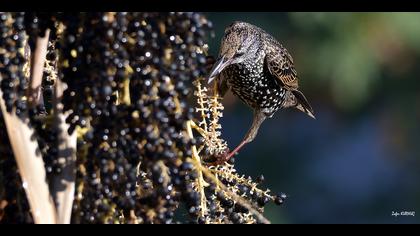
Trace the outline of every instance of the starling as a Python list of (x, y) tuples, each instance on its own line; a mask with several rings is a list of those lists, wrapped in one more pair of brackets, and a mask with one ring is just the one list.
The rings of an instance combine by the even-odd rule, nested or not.
[(254, 112), (253, 122), (251, 127), (240, 144), (230, 153), (227, 151), (217, 157), (216, 165), (222, 163), (228, 160), (246, 144), (252, 141), (255, 137), (262, 122), (267, 118), (271, 118), (275, 112), (281, 108), (296, 108), (301, 111), (314, 118), (314, 111), (305, 97), (298, 89), (298, 80), (297, 73), (294, 66), (292, 57), (284, 47), (273, 37), (260, 28), (248, 23), (236, 21), (227, 27), (223, 36), (219, 55), (210, 72), (209, 79), (209, 83), (215, 80), (217, 84), (217, 90), (222, 97), (229, 89), (246, 104), (252, 108)]

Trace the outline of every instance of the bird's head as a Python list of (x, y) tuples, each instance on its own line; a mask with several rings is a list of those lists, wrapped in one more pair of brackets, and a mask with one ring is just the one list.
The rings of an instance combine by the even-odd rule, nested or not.
[(258, 38), (259, 34), (256, 26), (254, 26), (248, 23), (236, 21), (227, 27), (225, 31), (224, 35), (222, 39), (220, 51), (219, 56), (210, 73), (209, 78), (209, 83), (224, 69), (228, 66), (234, 64), (238, 64), (255, 55), (259, 44)]

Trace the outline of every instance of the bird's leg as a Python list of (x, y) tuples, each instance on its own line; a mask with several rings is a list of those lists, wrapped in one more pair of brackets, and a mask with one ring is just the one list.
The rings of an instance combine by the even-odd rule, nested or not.
[(217, 160), (213, 163), (210, 164), (214, 165), (217, 165), (222, 164), (229, 160), (231, 158), (246, 144), (251, 142), (255, 138), (262, 123), (266, 118), (266, 115), (262, 112), (258, 110), (257, 109), (254, 113), (253, 123), (252, 123), (251, 127), (245, 136), (243, 140), (233, 151), (229, 153), (227, 152), (216, 155)]

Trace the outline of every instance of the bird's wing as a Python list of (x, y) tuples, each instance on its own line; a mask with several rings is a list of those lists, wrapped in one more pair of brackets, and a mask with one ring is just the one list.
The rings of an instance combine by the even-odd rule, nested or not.
[(268, 67), (270, 73), (275, 77), (287, 88), (293, 90), (298, 90), (298, 80), (297, 73), (294, 67), (293, 59), (291, 56), (283, 46), (280, 45), (275, 47), (269, 47), (265, 59), (266, 66)]

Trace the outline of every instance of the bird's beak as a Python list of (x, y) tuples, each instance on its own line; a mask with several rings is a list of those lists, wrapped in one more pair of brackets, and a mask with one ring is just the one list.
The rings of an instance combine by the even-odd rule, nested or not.
[(313, 112), (309, 111), (307, 111), (306, 114), (311, 117), (311, 118), (316, 119), (316, 118)]
[(316, 119), (314, 113), (314, 112), (304, 107), (300, 104), (299, 103), (296, 107), (297, 109), (303, 112), (309, 116), (314, 119)]
[(227, 66), (231, 64), (232, 60), (233, 59), (227, 59), (225, 58), (227, 57), (223, 56), (217, 60), (212, 69), (210, 73), (208, 83), (211, 83), (216, 76)]

